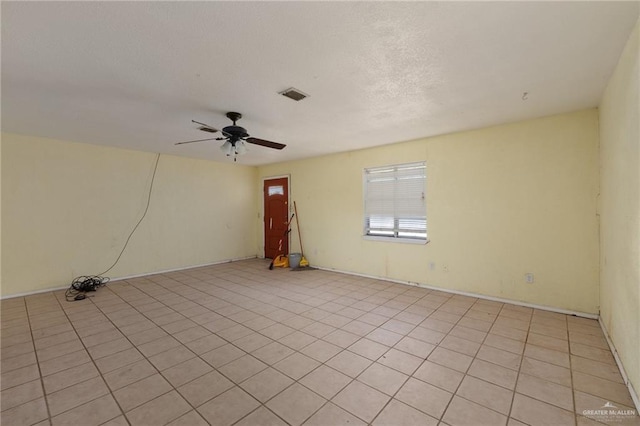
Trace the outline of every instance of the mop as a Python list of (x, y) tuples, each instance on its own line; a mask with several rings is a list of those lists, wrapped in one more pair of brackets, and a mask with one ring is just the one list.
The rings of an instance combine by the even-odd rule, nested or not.
[(286, 255), (282, 253), (283, 243), (284, 238), (291, 232), (290, 225), (293, 219), (294, 213), (286, 224), (287, 227), (285, 231), (283, 236), (279, 241), (278, 254), (271, 262), (269, 266), (269, 270), (273, 270), (274, 266), (279, 267), (288, 267), (289, 265), (288, 259)]

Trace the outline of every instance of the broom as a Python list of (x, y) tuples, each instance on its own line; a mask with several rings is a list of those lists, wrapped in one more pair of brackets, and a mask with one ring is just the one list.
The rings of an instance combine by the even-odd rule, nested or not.
[(310, 266), (308, 261), (304, 256), (303, 246), (302, 243), (301, 234), (298, 217), (296, 202), (294, 200), (294, 214), (295, 214), (298, 233), (301, 252), (301, 258), (299, 266), (302, 267), (306, 267)]

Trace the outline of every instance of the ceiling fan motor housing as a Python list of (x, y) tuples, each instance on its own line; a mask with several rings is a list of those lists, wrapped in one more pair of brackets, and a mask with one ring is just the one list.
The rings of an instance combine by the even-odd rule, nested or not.
[(238, 140), (236, 139), (245, 138), (249, 136), (249, 135), (246, 130), (242, 127), (233, 125), (231, 126), (227, 126), (223, 128), (223, 132), (232, 136), (232, 138)]

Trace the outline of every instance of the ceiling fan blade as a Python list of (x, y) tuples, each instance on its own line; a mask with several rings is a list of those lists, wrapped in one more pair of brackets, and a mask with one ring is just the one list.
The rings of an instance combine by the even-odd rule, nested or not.
[(257, 145), (266, 147), (280, 150), (286, 147), (286, 145), (261, 139), (250, 137), (244, 140), (246, 141), (246, 142)]
[(209, 139), (204, 139), (187, 141), (175, 143), (174, 145), (188, 144), (191, 143), (199, 142), (213, 140), (222, 139), (220, 138), (207, 138)]
[(220, 130), (214, 127), (204, 123), (194, 120), (191, 121), (204, 127), (204, 129), (200, 127), (200, 130), (205, 131), (211, 133), (220, 132), (224, 135), (228, 137), (232, 137), (232, 135), (228, 133), (223, 130)]
[[(192, 120), (192, 122), (200, 125), (205, 127), (205, 128), (209, 130), (203, 130), (205, 131), (209, 131), (210, 133), (214, 133), (219, 131), (218, 129), (214, 127), (207, 124)], [(202, 130), (204, 129), (199, 129)]]

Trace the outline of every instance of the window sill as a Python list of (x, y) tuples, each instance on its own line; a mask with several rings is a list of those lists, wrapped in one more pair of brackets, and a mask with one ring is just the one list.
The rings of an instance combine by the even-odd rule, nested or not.
[(389, 237), (377, 236), (363, 235), (363, 240), (376, 241), (386, 242), (393, 243), (404, 243), (409, 244), (426, 245), (431, 240), (427, 239), (425, 240), (409, 238), (399, 238)]

